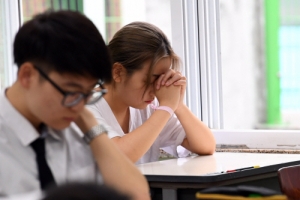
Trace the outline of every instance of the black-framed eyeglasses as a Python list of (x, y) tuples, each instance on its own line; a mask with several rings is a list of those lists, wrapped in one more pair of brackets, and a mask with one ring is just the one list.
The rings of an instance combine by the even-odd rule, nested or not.
[(47, 76), (39, 67), (35, 66), (34, 66), (36, 70), (40, 73), (41, 76), (50, 82), (52, 86), (56, 88), (63, 96), (62, 105), (66, 107), (71, 107), (76, 105), (84, 99), (86, 104), (93, 104), (95, 103), (103, 97), (103, 95), (107, 93), (107, 91), (103, 86), (100, 80), (99, 82), (98, 82), (93, 90), (89, 94), (85, 94), (80, 92), (67, 92), (62, 89)]

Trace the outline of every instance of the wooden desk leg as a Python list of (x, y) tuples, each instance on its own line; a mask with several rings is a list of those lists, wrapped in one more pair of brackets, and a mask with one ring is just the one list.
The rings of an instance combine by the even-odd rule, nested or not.
[(170, 189), (162, 188), (162, 199), (165, 200), (177, 200), (177, 189)]

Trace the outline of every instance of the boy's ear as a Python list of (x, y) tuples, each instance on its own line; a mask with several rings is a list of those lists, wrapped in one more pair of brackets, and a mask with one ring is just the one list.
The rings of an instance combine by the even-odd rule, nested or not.
[(33, 76), (37, 73), (32, 63), (28, 62), (24, 62), (20, 67), (18, 71), (17, 78), (21, 85), (25, 88), (29, 88), (32, 81)]
[(125, 73), (126, 75), (126, 70), (123, 66), (123, 65), (117, 62), (113, 64), (112, 71), (112, 76), (114, 81), (117, 82), (121, 82), (124, 77)]

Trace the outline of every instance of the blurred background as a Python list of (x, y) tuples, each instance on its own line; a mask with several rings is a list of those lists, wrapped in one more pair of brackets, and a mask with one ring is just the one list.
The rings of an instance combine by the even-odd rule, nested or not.
[[(300, 7), (300, 0), (220, 0), (220, 25), (222, 72), (223, 109), (224, 129), (300, 129)], [(24, 23), (34, 15), (50, 8), (55, 10), (62, 9), (76, 10), (88, 16), (98, 28), (106, 42), (110, 40), (115, 32), (125, 25), (133, 21), (146, 21), (154, 24), (163, 30), (170, 40), (172, 39), (171, 14), (171, 0), (53, 0), (19, 0), (20, 4), (21, 22)], [(7, 87), (7, 73), (5, 45), (12, 45), (6, 43), (6, 33), (4, 27), (7, 17), (4, 13), (4, 2), (0, 0), (0, 89)]]

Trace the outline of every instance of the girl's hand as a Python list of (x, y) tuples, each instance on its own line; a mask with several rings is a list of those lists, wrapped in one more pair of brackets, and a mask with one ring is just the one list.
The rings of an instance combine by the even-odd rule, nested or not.
[(159, 90), (161, 86), (169, 86), (181, 79), (182, 77), (181, 73), (177, 71), (170, 69), (165, 73), (160, 75), (155, 84), (156, 89)]
[(169, 85), (171, 86), (161, 86), (159, 90), (155, 90), (155, 95), (158, 101), (160, 106), (166, 106), (170, 107), (174, 112), (176, 110), (180, 102), (180, 100), (181, 86)]
[(186, 77), (181, 75), (181, 73), (177, 71), (170, 69), (166, 72), (167, 73), (162, 74), (157, 80), (155, 84), (156, 90), (158, 90), (163, 86), (167, 86), (167, 87), (173, 84), (175, 86), (181, 86), (180, 97), (180, 101), (179, 106), (184, 105), (184, 103), (183, 102), (186, 89)]
[(183, 104), (184, 106), (184, 97), (186, 89), (186, 77), (184, 76), (182, 76), (181, 79), (173, 83), (173, 85), (177, 86), (181, 86), (180, 97), (180, 101), (178, 107), (178, 108), (182, 106)]

